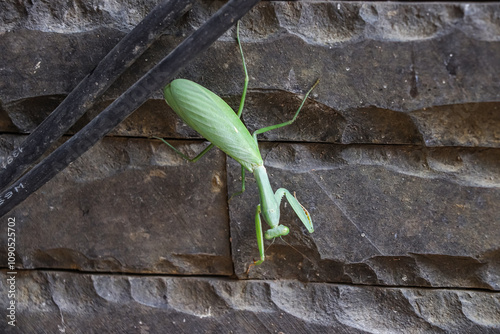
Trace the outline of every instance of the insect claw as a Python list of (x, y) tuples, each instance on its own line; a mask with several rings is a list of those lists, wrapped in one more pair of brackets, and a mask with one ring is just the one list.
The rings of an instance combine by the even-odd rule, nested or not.
[(254, 263), (249, 264), (248, 268), (246, 272), (246, 275), (248, 275), (252, 266), (255, 266), (257, 261), (253, 260), (254, 262)]

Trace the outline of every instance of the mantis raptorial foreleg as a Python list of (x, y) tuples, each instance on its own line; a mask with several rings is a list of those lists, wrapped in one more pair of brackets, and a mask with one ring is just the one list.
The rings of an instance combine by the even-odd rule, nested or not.
[(299, 203), (295, 196), (293, 196), (287, 189), (281, 188), (276, 191), (275, 196), (277, 202), (280, 203), (284, 195), (294, 211), (311, 234), (314, 230), (310, 216), (309, 212)]
[[(283, 188), (279, 188), (276, 192), (274, 196), (279, 206), (284, 195), (294, 211), (311, 234), (314, 230), (310, 216), (309, 212), (299, 203), (295, 196), (294, 196), (287, 190)], [(247, 274), (252, 266), (261, 264), (265, 259), (264, 238), (269, 240), (275, 238), (275, 236), (263, 233), (262, 224), (260, 217), (261, 213), (261, 206), (259, 203), (256, 208), (255, 219), (256, 234), (258, 247), (260, 256), (259, 260), (249, 265), (247, 272)]]

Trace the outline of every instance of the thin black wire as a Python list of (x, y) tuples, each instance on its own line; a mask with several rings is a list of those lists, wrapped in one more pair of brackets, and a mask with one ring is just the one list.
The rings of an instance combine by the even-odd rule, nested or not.
[(164, 0), (158, 5), (103, 58), (95, 69), (81, 81), (78, 85), (65, 99), (11, 154), (4, 169), (0, 169), (0, 190), (4, 190), (8, 185), (16, 180), (29, 167), (43, 155), (55, 141), (59, 139), (95, 102), (98, 97), (104, 93), (119, 76), (136, 61), (139, 57), (162, 33), (167, 27), (176, 21), (191, 8), (193, 0)]

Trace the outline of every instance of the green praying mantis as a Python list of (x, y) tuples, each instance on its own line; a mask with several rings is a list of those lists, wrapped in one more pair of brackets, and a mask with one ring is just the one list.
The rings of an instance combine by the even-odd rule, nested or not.
[[(194, 82), (184, 79), (176, 79), (166, 86), (163, 92), (166, 102), (178, 115), (181, 119), (211, 143), (210, 145), (194, 158), (189, 158), (162, 138), (158, 138), (187, 160), (194, 162), (198, 160), (215, 145), (220, 149), (241, 164), (242, 190), (235, 195), (243, 193), (245, 189), (245, 171), (253, 172), (259, 189), (260, 201), (256, 208), (255, 220), (257, 240), (260, 258), (251, 265), (258, 265), (265, 261), (264, 238), (269, 240), (289, 234), (289, 228), (280, 224), (280, 204), (284, 195), (294, 211), (310, 233), (314, 232), (313, 224), (309, 213), (287, 189), (280, 188), (274, 194), (258, 147), (257, 135), (272, 130), (289, 125), (295, 121), (301, 109), (312, 90), (318, 84), (319, 80), (309, 89), (294, 116), (290, 121), (266, 127), (255, 131), (252, 135), (240, 119), (243, 109), (247, 91), (249, 79), (242, 47), (239, 36), (239, 21), (237, 27), (237, 41), (242, 60), (245, 77), (243, 92), (237, 114), (225, 101), (214, 93)], [(261, 214), (270, 228), (264, 234), (262, 229)]]

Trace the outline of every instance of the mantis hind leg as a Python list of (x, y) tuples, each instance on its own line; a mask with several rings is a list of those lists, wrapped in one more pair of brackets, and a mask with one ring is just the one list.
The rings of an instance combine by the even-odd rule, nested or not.
[(319, 82), (319, 78), (314, 84), (308, 91), (304, 97), (300, 105), (293, 118), (289, 121), (274, 125), (263, 128), (256, 130), (253, 134), (254, 139), (257, 141), (257, 135), (262, 133), (289, 125), (293, 123), (296, 119), (307, 99), (312, 90), (316, 87)]
[(158, 137), (152, 137), (160, 140), (174, 150), (174, 151), (185, 159), (191, 162), (195, 162), (199, 160), (202, 156), (209, 152), (214, 146), (214, 144), (211, 144), (204, 149), (203, 151), (193, 158), (191, 158), (187, 156), (162, 138)]
[[(243, 90), (237, 115), (240, 119), (241, 117), (244, 106), (247, 91), (248, 87), (249, 78), (242, 46), (239, 35), (240, 21), (238, 21), (236, 31), (237, 32), (236, 37), (242, 61), (245, 77)], [(231, 195), (230, 200), (234, 197), (242, 194), (245, 190), (245, 169), (242, 165), (241, 170), (242, 184), (241, 191), (235, 193)]]

